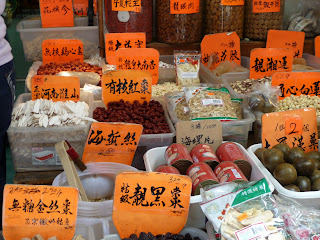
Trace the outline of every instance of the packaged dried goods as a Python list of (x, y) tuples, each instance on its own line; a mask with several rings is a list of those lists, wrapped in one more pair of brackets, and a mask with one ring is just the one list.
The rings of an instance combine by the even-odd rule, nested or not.
[(284, 240), (288, 238), (285, 228), (284, 222), (280, 216), (275, 200), (273, 197), (266, 180), (264, 179), (259, 181), (240, 185), (233, 182), (215, 186), (208, 190), (202, 193), (202, 202), (201, 207), (206, 216), (212, 223), (215, 231), (221, 234), (224, 239), (230, 240), (237, 239), (241, 240), (256, 239), (266, 239), (271, 240), (278, 239)]
[[(232, 72), (249, 72), (249, 69), (243, 67), (232, 61), (233, 62), (227, 61), (223, 61), (225, 62), (221, 62), (212, 72), (215, 76), (222, 76), (222, 74)], [(210, 68), (210, 66), (207, 67)]]
[(146, 101), (142, 104), (137, 101), (131, 104), (131, 103), (121, 100), (117, 102), (109, 102), (107, 108), (99, 107), (94, 110), (93, 115), (94, 119), (100, 122), (119, 122), (134, 123), (144, 125), (143, 134), (153, 134), (170, 133), (169, 125), (166, 120), (164, 115), (164, 111), (162, 105), (157, 101), (153, 100), (148, 103)]
[(167, 93), (173, 92), (182, 91), (182, 86), (175, 84), (177, 83), (169, 82), (165, 82), (165, 83), (154, 85), (152, 87), (152, 97), (161, 97), (165, 95)]
[(176, 115), (179, 120), (188, 121), (190, 120), (190, 110), (186, 101), (185, 95), (184, 92), (173, 92), (166, 95), (166, 103), (167, 101), (169, 111), (175, 112)]
[(266, 78), (257, 79), (253, 79), (239, 80), (235, 82), (231, 82), (230, 85), (230, 86), (235, 92), (240, 94), (244, 94), (252, 92), (252, 86), (257, 83), (266, 83), (266, 82), (271, 84), (271, 77), (264, 77)]
[(227, 32), (236, 32), (241, 40), (243, 36), (244, 16), (244, 5), (229, 5), (231, 6), (221, 4), (221, 0), (206, 0), (205, 8), (205, 34), (213, 34)]
[(283, 22), (284, 7), (285, 1), (283, 0), (275, 0), (266, 2), (254, 0), (245, 0), (245, 18), (244, 33), (244, 37), (248, 38), (251, 40), (266, 40), (267, 38), (268, 30), (272, 29), (277, 30), (281, 30)]
[[(139, 10), (135, 11), (116, 11), (112, 10), (112, 0), (105, 0), (106, 7), (107, 11), (107, 26), (108, 32), (113, 33), (141, 32), (146, 32), (146, 38), (147, 42), (152, 42), (153, 26), (153, 0), (141, 0), (141, 5)], [(119, 2), (115, 4), (124, 4)]]
[(302, 71), (315, 70), (315, 69), (307, 65), (307, 61), (303, 58), (294, 58), (293, 61), (292, 71)]
[(172, 1), (170, 0), (157, 0), (156, 3), (157, 34), (158, 42), (175, 43), (191, 43), (200, 42), (202, 38), (202, 20), (203, 4), (203, 0), (191, 0), (194, 5), (194, 13), (180, 14), (171, 14), (170, 6)]
[(199, 74), (200, 68), (200, 64), (201, 54), (195, 51), (196, 52), (188, 51), (175, 51), (174, 53), (175, 57), (176, 75), (177, 84), (183, 86), (188, 86), (201, 83), (200, 82)]
[[(20, 240), (45, 240), (40, 234), (38, 234), (36, 235), (31, 239), (29, 238), (23, 238)], [(86, 240), (83, 236), (79, 235), (75, 236), (71, 239), (74, 240)], [(60, 240), (56, 237), (54, 236), (47, 239), (48, 240)]]
[(243, 119), (242, 113), (243, 114), (241, 103), (242, 103), (243, 99), (231, 99), (233, 108), (234, 108), (237, 118), (237, 120), (239, 120)]
[(190, 111), (191, 119), (194, 120), (208, 119), (229, 120), (236, 120), (237, 116), (233, 106), (229, 92), (226, 88), (222, 88), (218, 89), (206, 87), (186, 87), (184, 90), (187, 103), (189, 107)]
[(149, 232), (150, 233), (141, 232), (138, 237), (136, 234), (132, 234), (131, 233), (130, 238), (126, 238), (122, 240), (139, 240), (137, 239), (144, 240), (148, 239), (161, 240), (168, 240), (172, 239), (187, 240), (200, 240), (200, 238), (198, 237), (190, 237), (192, 236), (188, 233), (184, 235), (180, 234), (174, 234), (170, 233), (162, 234), (154, 236), (153, 234)]

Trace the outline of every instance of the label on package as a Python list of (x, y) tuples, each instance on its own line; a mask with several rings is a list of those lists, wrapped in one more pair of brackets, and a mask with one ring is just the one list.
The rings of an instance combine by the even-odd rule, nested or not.
[(199, 12), (200, 0), (170, 0), (170, 14), (190, 14), (197, 13)]
[(223, 100), (221, 99), (202, 99), (202, 105), (206, 106), (207, 105), (223, 105)]
[(242, 179), (241, 175), (239, 173), (236, 169), (231, 169), (231, 170), (236, 178)]
[(238, 240), (248, 240), (255, 239), (259, 237), (267, 236), (269, 235), (269, 231), (268, 230), (263, 222), (255, 224), (254, 224), (242, 229), (235, 232), (235, 234)]
[(181, 78), (186, 79), (193, 78), (191, 79), (198, 78), (198, 72), (181, 72)]
[(37, 166), (44, 166), (42, 165), (49, 166), (60, 166), (62, 165), (59, 157), (55, 150), (55, 147), (33, 147), (32, 150), (32, 165)]

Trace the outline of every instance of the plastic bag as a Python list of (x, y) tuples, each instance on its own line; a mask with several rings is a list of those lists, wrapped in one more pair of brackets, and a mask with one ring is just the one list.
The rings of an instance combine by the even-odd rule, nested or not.
[(249, 69), (243, 67), (234, 62), (232, 62), (226, 61), (222, 62), (212, 71), (214, 75), (219, 76), (220, 76), (225, 73), (234, 72), (249, 72)]
[(186, 101), (185, 94), (184, 92), (172, 92), (165, 95), (165, 98), (169, 112), (174, 112), (177, 118), (176, 121), (180, 120), (185, 121), (189, 121), (190, 119), (190, 110)]
[(210, 87), (185, 87), (184, 90), (187, 103), (190, 110), (191, 119), (194, 120), (208, 119), (227, 120), (237, 120), (237, 116), (232, 103), (230, 95), (228, 89), (224, 88), (224, 87), (219, 89)]
[(188, 86), (194, 84), (200, 83), (199, 73), (200, 69), (200, 63), (201, 55), (199, 52), (195, 51), (174, 51), (175, 58), (176, 76), (176, 81), (178, 85), (184, 86)]
[(201, 193), (203, 201), (201, 207), (206, 216), (213, 224), (215, 231), (219, 232), (223, 239), (232, 240), (265, 239), (272, 240), (276, 239), (283, 240), (287, 238), (287, 235), (284, 229), (284, 221), (280, 218), (276, 203), (273, 197), (266, 180), (264, 179), (259, 181), (242, 184), (237, 184), (233, 182), (219, 185)]
[(314, 37), (320, 34), (320, 27), (319, 29), (320, 21), (320, 1), (316, 0), (300, 0), (299, 2), (294, 9), (290, 12), (289, 16), (285, 21), (285, 29), (292, 31), (302, 31), (306, 33), (306, 38)]
[(319, 239), (320, 235), (320, 210), (312, 208), (307, 208), (292, 200), (284, 197), (280, 197), (276, 195), (275, 198), (277, 202), (281, 217), (283, 218), (287, 230), (294, 240)]
[(280, 88), (275, 86), (272, 86), (270, 83), (267, 82), (263, 83), (257, 83), (253, 84), (252, 88), (252, 92), (248, 95), (248, 105), (249, 109), (255, 112), (260, 112), (265, 113), (274, 112), (276, 109), (278, 105), (278, 99), (281, 94)]
[(243, 99), (231, 99), (233, 108), (234, 108), (237, 118), (237, 120), (241, 120), (243, 118), (242, 113), (242, 104), (241, 106)]
[(85, 84), (83, 88), (84, 91), (92, 93), (94, 101), (102, 101), (102, 88), (98, 86), (90, 84)]

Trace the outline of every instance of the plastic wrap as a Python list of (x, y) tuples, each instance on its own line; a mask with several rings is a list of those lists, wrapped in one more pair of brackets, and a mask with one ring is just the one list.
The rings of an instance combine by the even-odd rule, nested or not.
[(96, 101), (102, 101), (102, 88), (98, 86), (90, 84), (85, 84), (83, 88), (83, 92), (84, 91), (92, 93), (93, 97), (93, 100)]
[[(253, 6), (254, 2), (257, 3), (263, 3), (263, 1), (249, 0), (245, 0), (245, 18), (244, 33), (244, 37), (248, 38), (251, 40), (266, 40), (267, 38), (268, 30), (272, 29), (275, 30), (281, 30), (283, 26), (284, 4), (285, 0), (280, 0), (272, 1), (273, 3), (278, 2), (280, 3), (280, 12), (276, 12), (254, 13), (253, 10)], [(270, 3), (270, 1), (264, 3)]]
[(169, 110), (169, 111), (174, 112), (179, 120), (185, 121), (189, 121), (190, 119), (190, 110), (186, 101), (185, 95), (184, 92), (172, 92), (165, 95), (167, 106)]
[(213, 34), (227, 32), (236, 32), (241, 40), (243, 37), (244, 15), (244, 5), (235, 6), (231, 6), (221, 5), (221, 0), (206, 0), (205, 11), (205, 34)]
[(201, 54), (196, 51), (175, 51), (174, 53), (175, 57), (176, 77), (177, 86), (178, 85), (185, 86), (189, 86), (194, 84), (198, 84), (200, 83), (200, 79), (199, 75), (200, 67)]
[(238, 184), (233, 182), (224, 184), (218, 186), (202, 192), (202, 202), (201, 207), (206, 216), (213, 224), (215, 231), (219, 232), (223, 239), (232, 240), (236, 239), (240, 240), (257, 239), (269, 239), (267, 240), (276, 239), (282, 240), (286, 239), (287, 235), (284, 229), (284, 222), (279, 216), (279, 212), (275, 201), (270, 190), (266, 180), (264, 179), (256, 182), (251, 182), (247, 184)]
[(285, 29), (292, 31), (302, 31), (306, 33), (306, 38), (314, 37), (320, 34), (320, 27), (319, 29), (320, 21), (320, 1), (314, 0), (300, 0), (298, 4), (297, 3), (296, 8), (292, 9), (290, 13), (289, 12), (289, 16), (285, 21), (285, 26), (284, 24)]
[[(248, 72), (249, 74), (249, 69), (243, 67), (234, 62), (232, 62), (226, 61), (222, 62), (213, 70), (212, 71), (215, 76), (223, 76), (221, 75), (227, 73), (232, 72)], [(207, 67), (210, 68), (210, 66)]]
[(170, 4), (171, 0), (157, 0), (156, 3), (157, 25), (157, 36), (159, 42), (176, 43), (189, 43), (200, 42), (202, 38), (202, 18), (203, 4), (203, 0), (198, 0), (200, 5), (198, 13), (186, 14), (170, 14)]

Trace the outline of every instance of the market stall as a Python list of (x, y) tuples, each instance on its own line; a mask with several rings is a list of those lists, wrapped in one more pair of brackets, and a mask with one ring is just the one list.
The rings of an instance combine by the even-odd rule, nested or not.
[(288, 1), (224, 0), (163, 0), (119, 1), (115, 0), (75, 1), (62, 0), (57, 3), (40, 0), (41, 16), (22, 19), (17, 28), (23, 43), (26, 61), (33, 62), (26, 80), (26, 93), (19, 96), (15, 103), (8, 135), (13, 163), (16, 173), (15, 184), (7, 184), (4, 191), (3, 208), (3, 237), (8, 240), (26, 239), (103, 240), (216, 240), (289, 240), (315, 240), (320, 238), (320, 158), (318, 138), (320, 63), (320, 13), (315, 4), (299, 2), (300, 10), (293, 9)]

